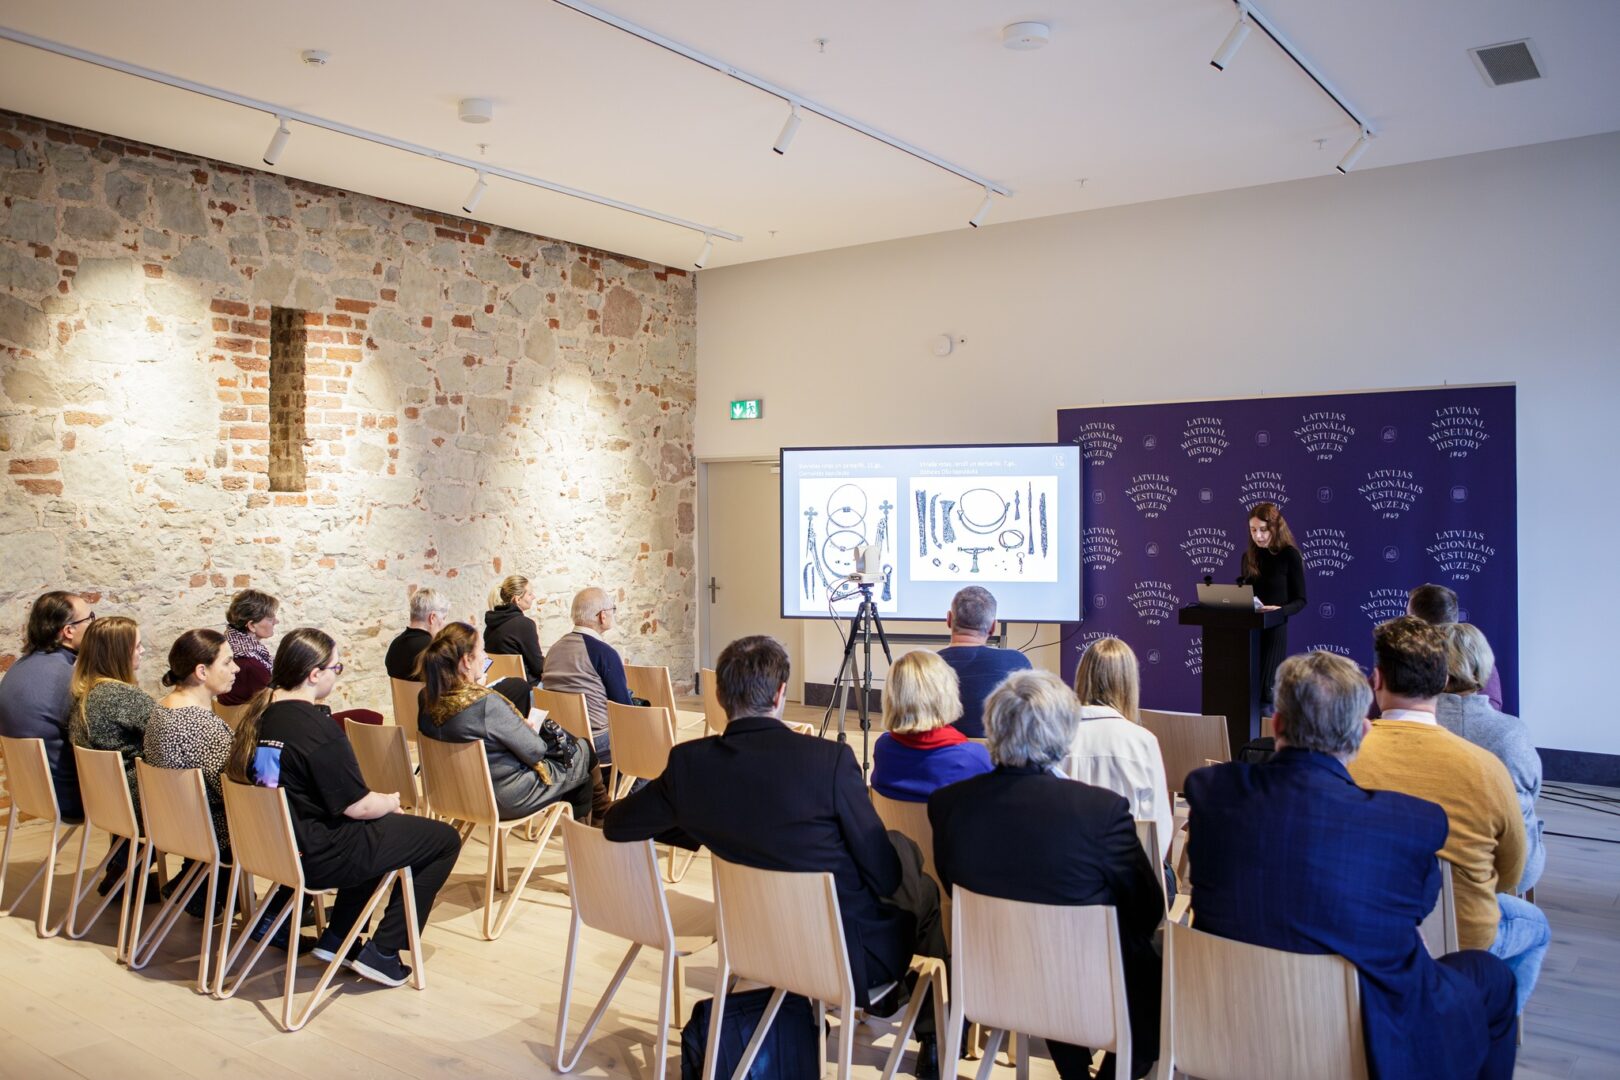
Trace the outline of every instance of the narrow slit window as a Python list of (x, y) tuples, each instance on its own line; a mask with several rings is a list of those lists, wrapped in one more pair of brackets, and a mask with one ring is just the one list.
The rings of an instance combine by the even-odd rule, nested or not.
[(304, 450), (306, 437), (306, 357), (307, 333), (305, 312), (293, 308), (271, 307), (271, 349), (269, 373), (269, 487), (272, 492), (302, 492), (306, 490), (306, 467)]

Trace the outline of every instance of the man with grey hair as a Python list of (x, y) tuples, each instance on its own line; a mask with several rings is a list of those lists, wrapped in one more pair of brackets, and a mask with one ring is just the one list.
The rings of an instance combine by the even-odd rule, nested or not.
[(1358, 969), (1365, 1043), (1371, 1074), (1386, 1078), (1510, 1078), (1515, 1056), (1515, 988), (1513, 974), (1503, 961), (1480, 949), (1433, 958), (1416, 930), (1440, 897), (1440, 873), (1436, 856), (1448, 836), (1447, 814), (1437, 804), (1399, 793), (1358, 788), (1346, 767), (1362, 746), (1371, 694), (1361, 669), (1344, 657), (1321, 651), (1287, 658), (1278, 670), (1275, 697), (1276, 755), (1264, 765), (1235, 762), (1197, 769), (1188, 776), (1190, 876), (1199, 931), (1296, 954), (1340, 954)]
[(547, 653), (544, 686), (549, 691), (584, 694), (598, 768), (593, 782), (592, 821), (600, 821), (609, 803), (605, 778), (611, 759), (606, 703), (633, 704), (620, 654), (603, 637), (615, 627), (616, 604), (604, 589), (592, 586), (577, 592), (571, 605), (572, 629), (555, 643)]
[(984, 738), (982, 711), (987, 697), (1011, 672), (1031, 669), (1030, 661), (1020, 651), (991, 647), (986, 643), (996, 627), (997, 604), (994, 595), (981, 586), (968, 586), (956, 592), (945, 622), (950, 631), (950, 644), (937, 654), (955, 670), (958, 677), (963, 713), (953, 726), (970, 738)]
[(450, 609), (448, 597), (429, 586), (415, 589), (410, 598), (408, 626), (390, 643), (385, 658), (385, 668), (390, 678), (412, 681), (422, 681), (417, 669), (419, 658), (437, 632), (445, 625)]
[[(1051, 672), (1033, 670), (1010, 673), (984, 702), (984, 722), (994, 771), (935, 790), (927, 805), (934, 838), (935, 865), (944, 890), (956, 883), (982, 895), (1024, 902), (1059, 905), (1111, 905), (1116, 909), (1125, 975), (1132, 1040), (1133, 1078), (1146, 1075), (1158, 1057), (1161, 962), (1152, 940), (1164, 912), (1163, 888), (1137, 837), (1128, 801), (1111, 791), (1066, 778), (1053, 770), (1070, 748), (1080, 716), (1079, 700), (1065, 683)], [(1047, 1040), (1060, 1076), (1066, 1080), (1088, 1078), (1091, 1050)], [(1106, 1080), (1114, 1075), (1114, 1054), (1108, 1054), (1098, 1075)]]

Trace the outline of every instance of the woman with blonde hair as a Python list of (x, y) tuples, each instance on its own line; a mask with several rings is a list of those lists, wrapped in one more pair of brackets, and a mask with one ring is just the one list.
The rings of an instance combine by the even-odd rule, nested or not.
[(490, 595), (491, 609), (486, 612), (483, 645), (488, 652), (503, 655), (522, 655), (526, 677), (531, 686), (540, 684), (543, 672), (543, 658), (536, 625), (527, 613), (533, 606), (536, 599), (528, 578), (514, 574), (504, 579)]
[(1139, 724), (1140, 681), (1138, 660), (1129, 646), (1120, 639), (1109, 637), (1093, 642), (1085, 651), (1076, 672), (1074, 688), (1080, 704), (1080, 721), (1062, 768), (1067, 777), (1113, 791), (1129, 801), (1133, 817), (1156, 821), (1161, 860), (1168, 858), (1173, 832), (1173, 808), (1169, 798), (1161, 750), (1154, 735)]
[(135, 760), (142, 755), (147, 725), (154, 707), (153, 699), (135, 685), (135, 672), (144, 651), (137, 622), (124, 616), (107, 616), (91, 621), (83, 634), (70, 686), (74, 705), (69, 727), (72, 743), (89, 749), (118, 751), (123, 759), (127, 781), (138, 817), (140, 807), (135, 776)]
[(874, 743), (871, 785), (880, 794), (899, 801), (924, 802), (940, 787), (991, 771), (992, 765), (988, 751), (952, 725), (962, 714), (958, 676), (949, 664), (933, 652), (918, 650), (903, 655), (891, 666), (883, 696), (883, 723), (886, 730)]

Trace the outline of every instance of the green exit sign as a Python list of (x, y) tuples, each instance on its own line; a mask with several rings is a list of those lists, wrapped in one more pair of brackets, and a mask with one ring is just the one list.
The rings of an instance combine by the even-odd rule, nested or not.
[(730, 420), (752, 420), (761, 419), (763, 412), (763, 399), (752, 399), (750, 400), (734, 400), (730, 402)]

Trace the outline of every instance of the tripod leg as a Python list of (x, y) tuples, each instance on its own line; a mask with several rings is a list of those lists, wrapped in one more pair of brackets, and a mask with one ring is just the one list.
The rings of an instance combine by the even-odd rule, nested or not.
[(835, 678), (829, 703), (824, 715), (821, 734), (824, 737), (831, 720), (833, 709), (839, 706), (841, 688), (844, 692), (838, 730), (840, 740), (844, 739), (844, 723), (847, 709), (848, 684), (845, 674), (850, 672), (854, 661), (854, 651), (860, 624), (860, 616), (858, 611), (856, 617), (852, 620), (850, 633), (846, 642), (839, 670)]

